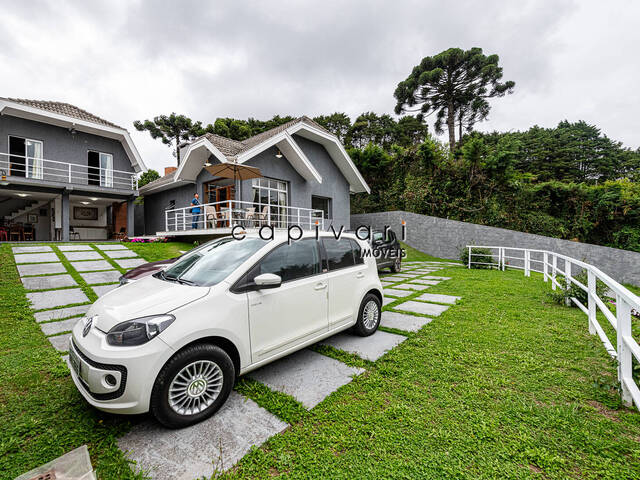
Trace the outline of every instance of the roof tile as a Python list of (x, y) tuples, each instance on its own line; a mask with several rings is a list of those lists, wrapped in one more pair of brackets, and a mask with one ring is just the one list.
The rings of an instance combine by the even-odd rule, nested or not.
[(60, 102), (24, 99), (10, 98), (0, 97), (0, 100), (4, 100), (39, 109), (82, 120), (91, 122), (102, 125), (121, 129), (125, 130), (125, 129), (113, 123), (99, 117), (71, 104)]

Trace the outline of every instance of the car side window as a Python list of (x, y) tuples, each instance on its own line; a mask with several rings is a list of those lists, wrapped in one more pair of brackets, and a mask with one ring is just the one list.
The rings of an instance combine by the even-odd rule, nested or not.
[(301, 240), (296, 242), (281, 245), (268, 254), (259, 264), (255, 272), (256, 276), (265, 273), (272, 273), (280, 276), (283, 282), (290, 281), (306, 277), (320, 273), (321, 269), (320, 264), (320, 257), (316, 240)]
[(359, 243), (353, 239), (349, 239), (352, 249), (354, 257), (355, 264), (357, 265), (362, 264), (364, 263), (364, 259), (362, 255), (362, 251)]
[(354, 255), (350, 239), (343, 239), (337, 240), (334, 238), (323, 238), (323, 244), (326, 252), (329, 271), (350, 267), (355, 265)]

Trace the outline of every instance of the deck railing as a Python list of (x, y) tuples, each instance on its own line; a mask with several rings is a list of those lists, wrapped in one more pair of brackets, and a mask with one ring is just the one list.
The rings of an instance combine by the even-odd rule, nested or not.
[(11, 178), (26, 178), (35, 180), (82, 185), (91, 185), (106, 188), (125, 190), (137, 190), (138, 186), (137, 177), (135, 173), (58, 161), (46, 159), (22, 156), (4, 153), (0, 153), (0, 170), (4, 171), (9, 182)]
[(324, 218), (323, 210), (287, 206), (261, 205), (249, 202), (229, 200), (198, 205), (201, 213), (194, 213), (192, 206), (170, 209), (165, 210), (165, 231), (174, 232), (198, 230), (213, 230), (223, 228), (231, 228), (237, 225), (251, 229), (258, 229), (265, 225), (284, 229), (296, 225), (303, 230), (311, 230), (318, 226), (320, 230), (324, 230), (330, 220)]
[[(633, 402), (640, 410), (640, 390), (633, 376), (633, 358), (640, 363), (640, 347), (632, 335), (632, 312), (640, 312), (640, 298), (594, 266), (570, 257), (550, 251), (498, 246), (478, 246), (468, 246), (468, 268), (475, 264), (479, 265), (494, 266), (501, 270), (512, 268), (524, 270), (524, 275), (529, 277), (531, 272), (541, 273), (545, 282), (550, 281), (553, 291), (558, 288), (566, 290), (573, 284), (586, 292), (588, 300), (586, 306), (575, 297), (569, 299), (588, 316), (589, 333), (598, 335), (610, 356), (618, 361), (618, 380), (621, 385), (621, 395), (624, 405), (631, 406)], [(609, 308), (603, 299), (598, 296), (596, 288), (596, 281), (602, 282), (615, 296), (615, 315)], [(598, 321), (596, 314), (599, 309), (608, 321), (616, 334), (615, 347)], [(573, 275), (578, 271), (587, 271), (587, 285), (577, 280)], [(479, 248), (491, 250), (491, 255), (472, 251)], [(473, 257), (486, 257), (474, 262)], [(492, 261), (479, 261), (486, 260), (489, 255)]]

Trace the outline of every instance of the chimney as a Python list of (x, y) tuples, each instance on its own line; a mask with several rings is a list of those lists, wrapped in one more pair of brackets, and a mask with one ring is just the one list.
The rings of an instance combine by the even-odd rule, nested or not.
[(165, 167), (164, 172), (164, 174), (165, 176), (172, 173), (173, 172), (177, 170), (177, 167)]

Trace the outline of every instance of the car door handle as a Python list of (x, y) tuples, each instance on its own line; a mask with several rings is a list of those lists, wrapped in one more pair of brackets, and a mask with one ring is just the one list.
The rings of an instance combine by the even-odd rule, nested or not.
[(365, 274), (363, 272), (359, 272), (355, 275), (357, 276), (355, 277), (359, 279), (364, 278)]
[(325, 283), (319, 283), (315, 285), (314, 289), (317, 290), (322, 290), (326, 288), (327, 286), (327, 284)]

